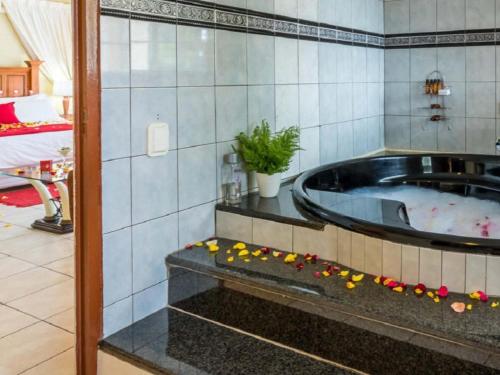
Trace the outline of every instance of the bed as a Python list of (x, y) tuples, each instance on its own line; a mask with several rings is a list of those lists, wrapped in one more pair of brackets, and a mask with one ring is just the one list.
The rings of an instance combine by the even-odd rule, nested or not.
[[(39, 92), (39, 68), (41, 61), (26, 61), (27, 67), (0, 67), (0, 104), (11, 102), (15, 102), (16, 106), (22, 107), (25, 113), (22, 119), (28, 119), (29, 121), (12, 124), (0, 124), (0, 170), (4, 169), (36, 164), (41, 160), (60, 160), (61, 156), (58, 151), (62, 147), (73, 147), (73, 130), (71, 124), (57, 115), (52, 119), (45, 114), (43, 121), (37, 121), (37, 114), (45, 108), (37, 108), (46, 104), (48, 98)], [(25, 184), (24, 179), (0, 177), (0, 189), (4, 189)]]

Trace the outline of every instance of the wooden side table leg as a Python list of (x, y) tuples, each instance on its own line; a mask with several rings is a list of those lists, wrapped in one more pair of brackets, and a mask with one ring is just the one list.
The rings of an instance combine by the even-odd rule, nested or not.
[(58, 190), (60, 195), (61, 208), (61, 215), (62, 215), (60, 224), (62, 225), (71, 224), (72, 222), (70, 213), (70, 209), (69, 196), (68, 189), (65, 183), (61, 181), (59, 181), (54, 183)]
[(52, 222), (57, 220), (57, 211), (55, 205), (51, 201), (52, 197), (47, 187), (41, 182), (37, 180), (30, 180), (30, 182), (37, 191), (43, 202), (45, 210), (45, 215), (44, 220), (48, 222)]

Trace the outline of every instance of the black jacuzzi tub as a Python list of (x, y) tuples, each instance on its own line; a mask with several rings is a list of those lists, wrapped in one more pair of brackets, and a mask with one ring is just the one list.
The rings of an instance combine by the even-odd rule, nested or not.
[(500, 157), (480, 155), (436, 154), (411, 154), (409, 155), (392, 155), (355, 159), (323, 166), (306, 172), (299, 177), (294, 184), (293, 193), (297, 207), (305, 214), (353, 231), (370, 236), (410, 245), (459, 251), (500, 255), (500, 239), (495, 239), (464, 237), (453, 235), (419, 231), (411, 227), (404, 203), (390, 200), (350, 195), (345, 192), (359, 187), (412, 185), (500, 202)]

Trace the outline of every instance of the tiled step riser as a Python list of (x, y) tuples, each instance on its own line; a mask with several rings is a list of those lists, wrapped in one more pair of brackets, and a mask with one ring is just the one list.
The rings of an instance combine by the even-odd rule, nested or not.
[(342, 229), (333, 225), (327, 225), (323, 231), (220, 211), (217, 211), (216, 224), (216, 232), (217, 236), (304, 254), (308, 252), (317, 254), (321, 258), (337, 262), (345, 266), (373, 275), (385, 275), (413, 285), (420, 282), (431, 288), (438, 288), (445, 284), (451, 292), (466, 293), (481, 290), (492, 296), (500, 296), (500, 256), (494, 256), (469, 254), (416, 247), (382, 240)]
[[(333, 362), (365, 373), (392, 374), (395, 366), (401, 366), (407, 369), (422, 369), (419, 373), (426, 374), (431, 367), (441, 374), (452, 374), (463, 371), (478, 374), (487, 373), (491, 370), (480, 365), (488, 360), (488, 354), (480, 355), (474, 350), (450, 346), (454, 350), (461, 350), (460, 358), (428, 349), (434, 342), (433, 338), (426, 341), (425, 337), (416, 337), (413, 332), (395, 327), (381, 326), (376, 323), (358, 316), (312, 305), (289, 296), (274, 293), (262, 287), (257, 288), (244, 283), (232, 282), (195, 271), (174, 267), (170, 268), (172, 275), (178, 275), (169, 282), (170, 304), (173, 308), (247, 333)], [(391, 361), (386, 361), (386, 355), (391, 352)], [(421, 358), (426, 358), (425, 364), (421, 364)], [(179, 294), (178, 290), (184, 290), (184, 295)], [(475, 364), (469, 362), (470, 357)]]

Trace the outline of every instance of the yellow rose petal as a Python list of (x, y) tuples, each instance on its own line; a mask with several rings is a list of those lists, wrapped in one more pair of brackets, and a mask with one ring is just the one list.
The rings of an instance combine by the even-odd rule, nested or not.
[(208, 248), (210, 252), (217, 252), (219, 250), (219, 246), (218, 246), (214, 244), (210, 244)]
[(261, 257), (260, 260), (265, 261), (269, 260), (268, 259), (268, 257)]
[(196, 242), (195, 245), (197, 247), (203, 247), (204, 246), (203, 242)]
[(296, 254), (289, 254), (285, 257), (284, 262), (287, 263), (291, 263), (295, 262), (295, 259), (296, 261), (298, 255)]
[(277, 251), (273, 251), (273, 257), (279, 257), (281, 256), (281, 252)]
[(352, 277), (352, 281), (357, 282), (358, 282), (362, 281), (365, 275), (363, 274), (359, 274), (357, 275), (353, 275)]
[(8, 223), (6, 224), (4, 224), (5, 229), (6, 228), (8, 228), (12, 227), (12, 224)]
[(249, 263), (251, 260), (249, 258), (247, 258), (243, 260), (245, 261), (243, 262)]
[(339, 273), (341, 277), (347, 277), (349, 275), (350, 271), (346, 270), (342, 271)]
[(397, 287), (396, 287), (392, 289), (393, 291), (398, 293), (402, 293), (404, 289), (402, 288), (404, 287), (399, 286)]
[(238, 253), (238, 256), (241, 257), (247, 256), (249, 255), (249, 251), (246, 249), (242, 249), (244, 250), (240, 250)]
[(234, 261), (234, 256), (229, 257), (227, 258), (227, 262), (229, 262), (230, 263)]
[(434, 293), (430, 291), (427, 293), (427, 295), (428, 297), (433, 299), (434, 297)]
[(491, 305), (492, 308), (497, 308), (500, 304), (499, 302), (495, 301), (496, 302), (492, 302)]
[(480, 294), (477, 292), (472, 292), (474, 293), (470, 293), (469, 296), (471, 299), (478, 300), (480, 299)]
[(227, 251), (226, 249), (226, 254), (231, 254), (232, 252), (231, 248), (230, 250), (229, 248)]
[(466, 308), (468, 311), (472, 311), (472, 307), (473, 308), (472, 304), (468, 304), (466, 307)]
[(346, 284), (347, 289), (352, 289), (356, 287), (356, 286), (353, 282), (349, 281)]
[(386, 286), (394, 280), (390, 278), (388, 278), (384, 280), (383, 285)]
[(236, 243), (233, 247), (233, 249), (242, 250), (243, 250), (247, 247), (246, 246), (244, 243), (240, 242)]
[(255, 250), (257, 251), (253, 251), (252, 254), (254, 257), (259, 257), (262, 253), (262, 251), (260, 250)]
[(381, 280), (381, 277), (376, 277), (374, 280), (374, 281), (376, 284), (380, 284)]
[(437, 296), (432, 300), (436, 303), (439, 303), (440, 302), (440, 298)]
[(323, 271), (322, 274), (324, 277), (330, 277), (331, 275), (331, 273), (327, 271)]

